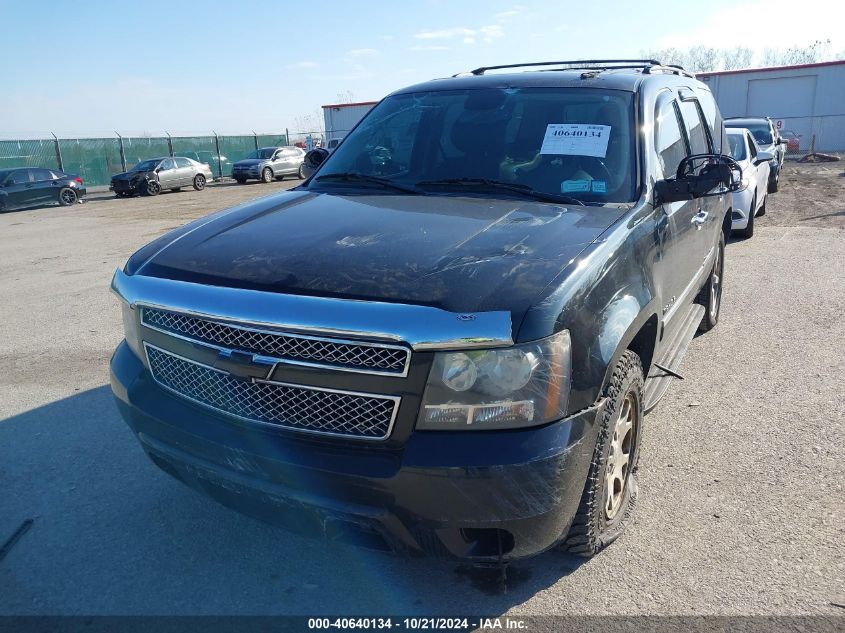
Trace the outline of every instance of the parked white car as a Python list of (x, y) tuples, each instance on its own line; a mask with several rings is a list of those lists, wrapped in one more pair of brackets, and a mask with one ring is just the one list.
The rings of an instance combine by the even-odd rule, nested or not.
[(726, 128), (731, 157), (742, 167), (742, 180), (743, 188), (739, 191), (732, 193), (732, 229), (745, 238), (753, 237), (755, 215), (765, 215), (770, 171), (770, 163), (774, 157), (772, 153), (760, 149), (750, 131), (745, 128)]

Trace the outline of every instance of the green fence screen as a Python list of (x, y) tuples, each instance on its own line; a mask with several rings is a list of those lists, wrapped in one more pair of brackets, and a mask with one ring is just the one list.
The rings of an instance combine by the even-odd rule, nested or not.
[[(233, 163), (243, 158), (258, 147), (288, 145), (286, 134), (263, 134), (237, 136), (143, 137), (22, 140), (0, 140), (0, 169), (14, 167), (43, 167), (57, 169), (80, 176), (88, 186), (108, 185), (112, 175), (119, 173), (146, 159), (167, 156), (184, 156), (210, 165), (215, 177), (230, 176)], [(121, 142), (124, 150), (121, 155)]]

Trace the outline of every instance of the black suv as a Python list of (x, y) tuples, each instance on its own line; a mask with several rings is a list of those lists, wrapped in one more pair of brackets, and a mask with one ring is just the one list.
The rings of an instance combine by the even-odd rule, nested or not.
[(742, 179), (727, 151), (722, 119), (707, 87), (685, 71), (649, 60), (534, 64), (553, 72), (499, 72), (507, 67), (486, 68), (396, 91), (375, 106), (333, 153), (315, 149), (308, 157), (315, 174), (301, 186), (188, 224), (141, 248), (114, 277), (112, 287), (122, 301), (125, 338), (111, 359), (111, 382), (119, 409), (151, 460), (171, 475), (231, 507), (303, 532), (400, 552), (424, 552), (486, 562), (530, 556), (556, 545), (590, 556), (619, 536), (630, 519), (637, 495), (635, 478), (643, 417), (666, 391), (695, 332), (713, 329), (719, 317), (726, 234), (731, 230), (731, 193)]

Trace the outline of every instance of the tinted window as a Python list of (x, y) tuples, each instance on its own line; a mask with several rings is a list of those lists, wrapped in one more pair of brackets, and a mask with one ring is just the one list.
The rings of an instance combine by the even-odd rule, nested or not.
[(748, 144), (751, 157), (752, 161), (756, 157), (758, 152), (758, 148), (757, 144), (751, 135), (747, 135)]
[(186, 158), (176, 157), (178, 158), (173, 159), (175, 162), (177, 167), (182, 168), (188, 168), (192, 167), (191, 161)]
[(715, 101), (710, 92), (702, 90), (698, 92), (699, 96), (699, 102), (709, 129), (715, 147), (714, 148), (715, 153), (722, 153), (722, 148), (725, 144), (724, 127), (724, 123), (716, 105)]
[(36, 168), (28, 170), (31, 172), (33, 180), (37, 182), (42, 181), (46, 181), (55, 179), (54, 174), (49, 170)]
[(728, 138), (730, 149), (730, 156), (738, 161), (744, 160), (746, 158), (745, 139), (744, 135), (738, 134), (729, 134)]
[(666, 98), (658, 105), (656, 118), (655, 145), (665, 179), (675, 176), (680, 162), (687, 154), (686, 146), (683, 139), (674, 100)]
[(7, 182), (9, 184), (21, 184), (25, 183), (32, 182), (31, 174), (29, 169), (20, 169), (13, 172)]
[(389, 96), (376, 106), (327, 159), (318, 176), (308, 187), (329, 186), (320, 179), (331, 173), (354, 172), (430, 188), (431, 193), (447, 194), (452, 191), (441, 182), (453, 179), (489, 179), (522, 185), (547, 193), (564, 194), (595, 202), (628, 202), (635, 198), (635, 173), (632, 93), (586, 88), (494, 88), (486, 89), (433, 91)]
[(697, 100), (681, 101), (681, 111), (690, 145), (691, 154), (701, 154), (710, 153), (710, 149), (706, 131), (697, 104)]

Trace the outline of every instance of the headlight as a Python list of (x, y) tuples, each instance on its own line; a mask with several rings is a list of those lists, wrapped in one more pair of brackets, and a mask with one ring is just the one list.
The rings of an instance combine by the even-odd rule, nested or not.
[(559, 419), (565, 415), (569, 396), (571, 371), (571, 345), (568, 330), (542, 340), (501, 349), (436, 353), (422, 401), (416, 429), (425, 430), (481, 430), (528, 427), (542, 424)]
[(121, 305), (125, 339), (129, 347), (140, 359), (144, 359), (143, 348), (141, 342), (140, 331), (140, 327), (137, 310), (132, 309), (125, 301), (121, 300)]

